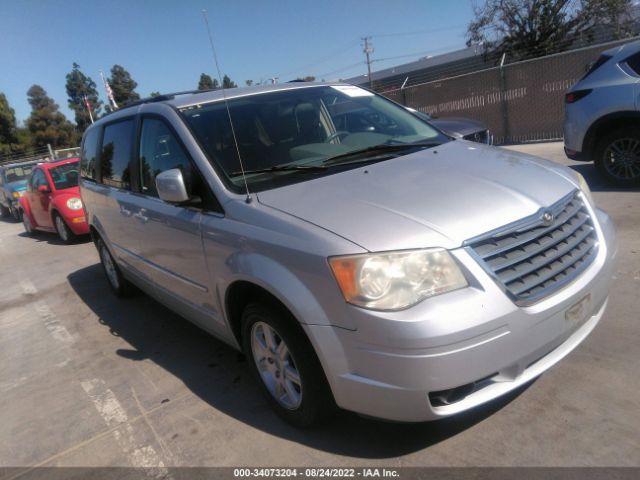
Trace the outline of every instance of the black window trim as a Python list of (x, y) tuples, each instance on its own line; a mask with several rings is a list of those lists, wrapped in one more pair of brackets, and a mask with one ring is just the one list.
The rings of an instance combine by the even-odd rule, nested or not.
[(225, 213), (221, 203), (210, 187), (205, 177), (191, 155), (181, 137), (168, 119), (163, 115), (152, 112), (144, 112), (138, 114), (138, 121), (137, 126), (133, 160), (134, 164), (133, 171), (136, 179), (135, 186), (135, 191), (132, 187), (131, 193), (135, 195), (142, 196), (146, 198), (158, 198), (158, 197), (146, 194), (141, 191), (141, 184), (139, 176), (139, 162), (142, 127), (144, 119), (154, 119), (163, 123), (174, 137), (184, 152), (193, 169), (195, 174), (199, 176), (202, 184), (209, 194), (213, 202), (204, 203), (201, 209), (193, 205), (187, 208), (196, 208), (204, 212), (218, 214), (224, 216)]

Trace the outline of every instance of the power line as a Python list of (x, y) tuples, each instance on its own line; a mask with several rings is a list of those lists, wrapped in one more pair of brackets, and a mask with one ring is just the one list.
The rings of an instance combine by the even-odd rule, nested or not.
[(336, 70), (318, 75), (319, 78), (323, 78), (333, 74), (342, 72), (364, 64), (365, 62), (360, 61), (353, 64), (343, 67), (340, 68)]
[(441, 27), (430, 29), (426, 29), (407, 32), (387, 33), (372, 34), (370, 37), (378, 37), (376, 38), (385, 37), (410, 36), (415, 35), (420, 35), (440, 32), (462, 27), (467, 26), (466, 24), (458, 24), (445, 27)]
[(320, 59), (302, 66), (283, 74), (277, 76), (281, 78), (285, 78), (297, 73), (304, 71), (310, 68), (326, 62), (335, 58), (347, 52), (358, 44), (360, 40), (352, 40), (347, 44), (339, 49), (333, 50), (331, 53), (324, 56)]

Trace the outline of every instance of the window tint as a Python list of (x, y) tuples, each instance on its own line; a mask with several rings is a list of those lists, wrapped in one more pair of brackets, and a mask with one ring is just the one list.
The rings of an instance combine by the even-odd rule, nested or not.
[(83, 143), (81, 155), (81, 177), (94, 180), (96, 179), (96, 163), (97, 151), (100, 129), (98, 128), (93, 128), (88, 131)]
[(189, 158), (175, 136), (163, 121), (153, 118), (143, 118), (140, 145), (140, 185), (142, 193), (153, 196), (158, 196), (155, 184), (155, 177), (160, 173), (167, 170), (177, 168), (181, 170), (189, 193), (193, 182), (192, 177), (192, 168)]
[(626, 59), (626, 62), (629, 66), (636, 74), (640, 75), (640, 52), (639, 52)]
[(104, 132), (100, 162), (102, 182), (106, 185), (124, 189), (130, 189), (130, 171), (129, 164), (131, 156), (134, 126), (133, 118), (106, 126)]

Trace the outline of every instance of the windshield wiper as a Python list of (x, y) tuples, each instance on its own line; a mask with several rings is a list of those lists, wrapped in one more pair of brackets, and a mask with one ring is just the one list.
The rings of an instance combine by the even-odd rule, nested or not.
[(326, 158), (321, 165), (328, 166), (341, 164), (343, 160), (348, 160), (354, 157), (358, 157), (364, 155), (370, 156), (372, 155), (397, 152), (405, 150), (434, 147), (441, 144), (441, 142), (426, 142), (424, 143), (400, 143), (396, 144), (386, 143), (359, 149), (336, 155)]
[(233, 176), (238, 176), (243, 174), (250, 174), (267, 173), (285, 171), (305, 171), (309, 172), (326, 170), (329, 167), (320, 165), (280, 165), (261, 169), (245, 170), (244, 172), (240, 171), (233, 172), (228, 175)]

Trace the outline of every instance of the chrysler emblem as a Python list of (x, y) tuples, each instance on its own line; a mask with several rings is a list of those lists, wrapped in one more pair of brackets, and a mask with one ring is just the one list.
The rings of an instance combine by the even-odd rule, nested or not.
[(547, 211), (545, 211), (542, 216), (542, 221), (545, 226), (547, 226), (551, 225), (554, 220), (554, 216), (551, 212)]

